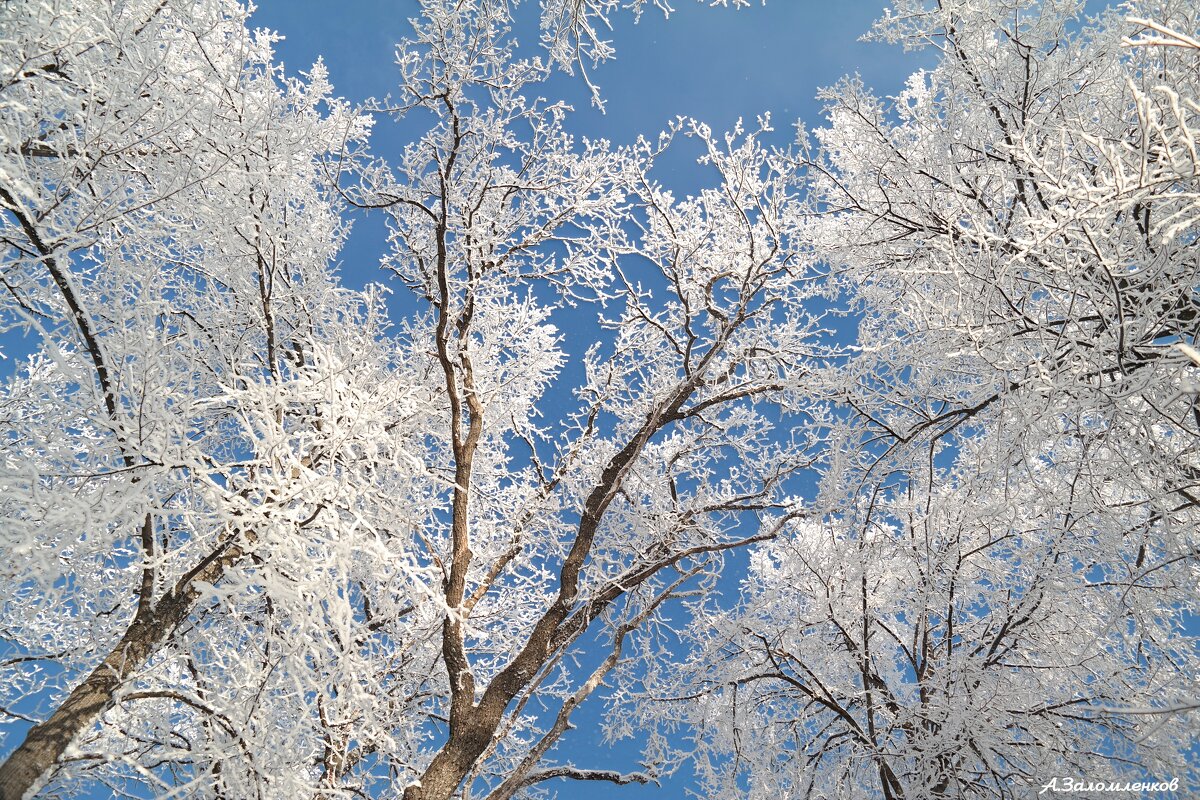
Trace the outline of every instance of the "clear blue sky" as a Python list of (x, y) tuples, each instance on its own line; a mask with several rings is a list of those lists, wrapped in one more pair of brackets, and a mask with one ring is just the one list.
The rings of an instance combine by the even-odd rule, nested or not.
[[(581, 80), (564, 77), (547, 86), (547, 97), (567, 99), (577, 110), (568, 124), (576, 134), (627, 143), (641, 134), (653, 136), (677, 115), (692, 116), (719, 130), (731, 128), (739, 117), (751, 125), (759, 114), (770, 111), (778, 145), (787, 145), (794, 136), (792, 126), (801, 118), (809, 128), (823, 124), (815, 93), (844, 75), (857, 73), (880, 94), (896, 94), (912, 71), (929, 63), (929, 54), (906, 54), (899, 48), (857, 41), (883, 9), (883, 0), (775, 0), (743, 10), (710, 9), (693, 0), (673, 0), (677, 10), (669, 21), (649, 10), (636, 27), (628, 14), (615, 19), (613, 37), (618, 57), (592, 73), (608, 104), (605, 115), (592, 108)], [(285, 35), (276, 52), (291, 74), (307, 69), (319, 55), (324, 57), (336, 92), (354, 102), (395, 92), (394, 43), (410, 31), (407, 20), (419, 12), (416, 0), (339, 0), (333, 14), (328, 0), (262, 0), (250, 23)], [(595, 702), (575, 714), (577, 729), (566, 737), (556, 756), (584, 767), (636, 770), (640, 743), (626, 742), (607, 750), (598, 729), (601, 710)], [(352, 285), (385, 280), (377, 265), (384, 243), (384, 223), (378, 215), (357, 221), (349, 246), (342, 253), (342, 278)], [(641, 800), (685, 798), (692, 783), (685, 771), (659, 788), (580, 782), (546, 784), (563, 798)], [(681, 157), (657, 174), (679, 196), (697, 191), (706, 174)], [(372, 147), (386, 158), (404, 144), (404, 130), (381, 120)], [(525, 27), (515, 29), (522, 44), (536, 42), (535, 2), (526, 0)]]

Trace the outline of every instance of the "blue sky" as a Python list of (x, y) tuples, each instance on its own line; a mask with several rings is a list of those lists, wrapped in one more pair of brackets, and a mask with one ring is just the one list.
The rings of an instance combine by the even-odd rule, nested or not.
[[(567, 124), (578, 136), (605, 137), (618, 144), (632, 142), (639, 134), (653, 136), (677, 115), (692, 116), (721, 131), (732, 127), (740, 117), (750, 124), (765, 111), (771, 113), (776, 145), (786, 145), (794, 138), (793, 125), (802, 119), (809, 129), (822, 123), (816, 90), (854, 72), (882, 95), (898, 93), (908, 73), (930, 62), (929, 54), (904, 53), (900, 48), (858, 40), (884, 8), (882, 0), (817, 2), (810, 0), (774, 0), (742, 10), (707, 8), (694, 0), (675, 0), (676, 12), (669, 20), (650, 10), (636, 26), (629, 14), (614, 18), (617, 58), (591, 73), (608, 103), (605, 115), (590, 106), (587, 89), (579, 78), (558, 77), (545, 89), (548, 97), (568, 100), (577, 110)], [(250, 24), (274, 30), (286, 37), (276, 49), (290, 74), (305, 70), (322, 55), (337, 93), (354, 102), (395, 92), (394, 43), (410, 31), (407, 19), (420, 12), (415, 0), (341, 0), (334, 15), (327, 0), (262, 0)], [(594, 701), (574, 715), (578, 728), (567, 736), (555, 756), (583, 767), (636, 770), (640, 743), (627, 741), (607, 750), (599, 731), (601, 708)], [(352, 286), (386, 279), (377, 267), (385, 239), (382, 214), (359, 219), (342, 258), (342, 278)], [(658, 788), (579, 782), (548, 784), (564, 798), (641, 800), (685, 798), (694, 786), (685, 770)], [(695, 192), (706, 180), (705, 172), (680, 156), (657, 174), (678, 196)], [(385, 159), (405, 144), (403, 128), (381, 119), (372, 146)], [(523, 44), (537, 41), (533, 2), (526, 0), (523, 23), (515, 32)], [(404, 309), (406, 299), (396, 296), (395, 311)]]

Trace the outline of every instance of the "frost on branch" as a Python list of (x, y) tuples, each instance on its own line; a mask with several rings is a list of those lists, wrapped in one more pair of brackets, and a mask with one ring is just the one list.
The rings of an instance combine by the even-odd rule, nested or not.
[[(820, 435), (801, 386), (829, 347), (809, 303), (824, 285), (793, 239), (801, 212), (790, 155), (763, 147), (760, 130), (722, 135), (683, 119), (657, 140), (618, 149), (606, 141), (577, 141), (566, 131), (566, 107), (536, 99), (548, 70), (538, 62), (513, 60), (507, 18), (494, 7), (430, 1), (412, 39), (398, 50), (404, 83), (393, 113), (428, 125), (393, 168), (368, 171), (358, 193), (364, 205), (387, 208), (393, 248), (384, 263), (411, 292), (422, 310), (404, 326), (424, 364), (422, 386), (443, 408), (429, 432), (427, 463), (442, 479), (422, 543), (440, 577), (428, 587), (446, 610), (437, 643), (444, 659), (445, 685), (428, 706), (447, 726), (431, 739), (418, 781), (404, 789), (408, 800), (450, 797), (462, 786), (495, 800), (505, 800), (553, 778), (588, 779), (608, 772), (564, 762), (557, 749), (571, 730), (571, 716), (630, 656), (625, 648), (670, 605), (715, 581), (725, 551), (771, 537), (804, 512), (791, 495)], [(698, 144), (713, 187), (680, 202), (656, 182), (654, 164), (665, 148)], [(596, 333), (592, 347), (571, 353), (554, 321), (575, 317)], [(584, 368), (571, 399), (562, 387), (569, 354)]]
[(1194, 608), (1200, 493), (1200, 429), (1189, 350), (1200, 333), (1196, 249), (1197, 7), (1191, 2), (1144, 2), (1081, 24), (1076, 2), (896, 2), (874, 31), (880, 38), (939, 50), (936, 66), (912, 75), (900, 96), (881, 100), (854, 78), (823, 91), (829, 125), (815, 132), (811, 190), (824, 213), (807, 222), (807, 239), (841, 279), (861, 315), (857, 356), (836, 371), (835, 453), (821, 492), (838, 513), (774, 540), (756, 552), (740, 605), (730, 611), (714, 604), (691, 628), (698, 650), (690, 671), (663, 670), (643, 685), (644, 725), (676, 726), (681, 712), (700, 734), (698, 755), (714, 797), (748, 786), (751, 797), (1010, 797), (1034, 792), (1055, 774), (1135, 781), (1149, 774), (1194, 782), (1196, 647), (1184, 623)]
[[(346, 732), (375, 747), (393, 746), (395, 729), (376, 722), (389, 697), (366, 701), (353, 645), (372, 624), (362, 610), (371, 595), (371, 619), (408, 607), (417, 563), (395, 541), (406, 520), (380, 500), (385, 492), (408, 484), (421, 465), (406, 453), (407, 422), (422, 407), (386, 334), (378, 292), (355, 293), (339, 288), (329, 269), (346, 229), (326, 190), (320, 159), (365, 135), (366, 122), (332, 98), (319, 63), (306, 83), (283, 79), (271, 62), (271, 37), (247, 32), (243, 10), (233, 3), (6, 4), (0, 14), (6, 41), (0, 56), (0, 195), (4, 292), (0, 328), (26, 332), (36, 349), (4, 382), (1, 470), (5, 562), (0, 571), (0, 701), (6, 761), (0, 768), (0, 797), (19, 797), (30, 785), (71, 796), (100, 781), (206, 796), (298, 796), (324, 776), (353, 767), (343, 758)], [(321, 679), (296, 682), (308, 670)]]
[[(1180, 629), (1194, 603), (1200, 431), (1196, 402), (1196, 4), (1161, 0), (1081, 24), (1071, 2), (896, 2), (875, 35), (940, 52), (897, 98), (881, 99), (849, 78), (824, 92), (829, 125), (787, 150), (768, 147), (769, 120), (721, 134), (689, 118), (625, 147), (572, 135), (567, 105), (544, 98), (551, 64), (517, 57), (510, 3), (427, 0), (397, 54), (397, 101), (374, 109), (418, 132), (390, 164), (365, 149), (370, 120), (333, 98), (320, 63), (300, 82), (279, 74), (268, 34), (249, 35), (242, 8), (226, 2), (70, 2), (2, 5), (0, 195), (4, 252), (0, 328), (28, 333), (36, 347), (0, 388), (0, 503), (5, 559), (0, 569), (0, 798), (83, 795), (105, 785), (136, 796), (306, 798), (402, 796), (407, 800), (537, 797), (564, 779), (650, 784), (694, 766), (710, 796), (1011, 797), (1050, 775), (1193, 777), (1196, 648)], [(329, 268), (345, 235), (345, 199), (387, 217), (385, 268), (410, 312), (389, 325), (380, 289), (346, 291)], [(553, 60), (577, 64), (609, 54), (600, 34), (610, 15), (647, 4), (588, 0), (544, 5)], [(571, 732), (585, 703), (607, 702), (607, 735), (640, 737), (642, 764), (587, 763)], [(708, 185), (681, 199), (658, 180), (666, 152), (693, 150)], [(839, 346), (831, 328), (858, 326), (854, 347)], [(727, 594), (737, 565), (748, 564), (737, 600)]]
[[(557, 779), (649, 782), (654, 772), (571, 764), (557, 749), (577, 708), (603, 686), (639, 629), (660, 625), (664, 608), (713, 583), (727, 551), (775, 536), (804, 513), (794, 491), (821, 435), (803, 385), (829, 347), (809, 301), (823, 290), (821, 276), (793, 239), (801, 212), (789, 154), (764, 147), (758, 130), (722, 136), (682, 120), (659, 140), (622, 148), (568, 134), (565, 105), (536, 99), (548, 70), (541, 61), (516, 59), (505, 5), (430, 1), (397, 55), (401, 84), (392, 113), (426, 126), (392, 166), (363, 149), (369, 122), (332, 97), (320, 63), (303, 83), (283, 77), (271, 61), (270, 36), (248, 34), (242, 8), (217, 1), (4, 6), (16, 46), (4, 49), (4, 327), (30, 331), (38, 350), (4, 384), (5, 587), (2, 617), (6, 761), (0, 767), (0, 797), (84, 794), (102, 785), (153, 796), (306, 798), (394, 793), (443, 800), (465, 790), (505, 800)], [(379, 290), (347, 292), (328, 267), (346, 233), (338, 198), (385, 212), (391, 229), (386, 266), (417, 311), (389, 328)], [(681, 138), (699, 145), (714, 187), (680, 202), (654, 181), (654, 161)], [(590, 315), (596, 347), (568, 349), (563, 332), (571, 314)]]

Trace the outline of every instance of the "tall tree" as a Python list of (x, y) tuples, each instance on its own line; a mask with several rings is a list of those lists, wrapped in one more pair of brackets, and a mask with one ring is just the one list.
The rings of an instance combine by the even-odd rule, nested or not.
[[(386, 263), (423, 307), (407, 326), (417, 351), (427, 356), (427, 391), (442, 410), (429, 429), (431, 471), (443, 475), (421, 544), (435, 572), (428, 590), (442, 610), (421, 633), (438, 643), (443, 673), (430, 707), (443, 722), (424, 761), (409, 765), (408, 800), (478, 794), (501, 800), (554, 777), (642, 782), (654, 777), (565, 764), (553, 753), (575, 710), (621, 661), (626, 639), (681, 593), (715, 578), (723, 551), (772, 536), (800, 512), (788, 489), (813, 458), (801, 427), (791, 448), (771, 431), (780, 422), (785, 431), (805, 422), (799, 388), (821, 348), (821, 334), (808, 303), (822, 284), (792, 244), (797, 208), (789, 160), (740, 131), (721, 139), (699, 124), (683, 123), (657, 141), (614, 150), (606, 141), (577, 143), (565, 132), (563, 105), (528, 100), (549, 69), (537, 61), (514, 58), (505, 4), (467, 4), (428, 1), (414, 39), (399, 50), (402, 94), (393, 113), (430, 124), (392, 172), (367, 168), (361, 202), (388, 208), (394, 250)], [(718, 187), (679, 203), (651, 178), (655, 157), (677, 137), (697, 139)], [(550, 317), (584, 317), (602, 339), (575, 357), (584, 371), (573, 400), (552, 383), (569, 358)], [(556, 406), (564, 410), (540, 426), (530, 415)], [(575, 656), (596, 635), (604, 644), (588, 656)]]
[[(137, 779), (154, 788), (197, 782), (198, 793), (251, 796), (255, 785), (295, 769), (292, 750), (311, 751), (327, 735), (307, 705), (316, 693), (351, 690), (331, 668), (338, 629), (329, 620), (352, 616), (346, 583), (355, 569), (384, 584), (404, 579), (403, 558), (381, 558), (381, 569), (365, 569), (385, 547), (377, 526), (388, 513), (364, 500), (384, 477), (401, 485), (414, 468), (403, 456), (403, 420), (418, 408), (384, 337), (379, 297), (340, 290), (328, 270), (346, 228), (325, 189), (320, 157), (363, 138), (366, 123), (332, 100), (319, 65), (307, 84), (283, 80), (271, 60), (271, 38), (246, 31), (244, 11), (233, 2), (5, 3), (0, 77), (3, 327), (31, 338), (35, 352), (4, 382), (0, 478), (5, 562), (0, 571), (0, 665), (5, 743), (17, 744), (0, 767), (0, 797), (17, 798), (45, 782), (48, 795), (75, 796), (86, 781)], [(321, 666), (313, 685), (295, 685), (295, 669)]]
[(1197, 651), (1183, 624), (1194, 610), (1199, 430), (1190, 348), (1199, 332), (1196, 253), (1197, 7), (1187, 2), (1140, 3), (1084, 24), (1073, 2), (946, 2), (897, 2), (874, 30), (876, 37), (940, 51), (935, 68), (913, 74), (904, 93), (885, 103), (852, 78), (824, 92), (830, 126), (818, 131), (808, 168), (821, 215), (808, 229), (813, 245), (856, 295), (860, 351), (830, 381), (843, 407), (834, 437), (837, 460), (822, 489), (841, 513), (762, 548), (738, 609), (716, 610), (693, 630), (699, 649), (689, 681), (665, 674), (650, 694), (695, 698), (691, 719), (704, 727), (712, 791), (730, 792), (749, 779), (751, 796), (928, 797), (1017, 797), (1064, 777), (1104, 780), (1176, 779), (1194, 786)]

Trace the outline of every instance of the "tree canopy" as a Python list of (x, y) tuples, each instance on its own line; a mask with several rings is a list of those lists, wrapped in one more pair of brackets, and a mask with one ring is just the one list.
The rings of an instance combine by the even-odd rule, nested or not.
[[(337, 97), (323, 65), (289, 76), (234, 0), (31, 0), (0, 5), (0, 329), (35, 342), (0, 387), (0, 799), (89, 796), (444, 800), (542, 798), (566, 781), (655, 784), (683, 772), (704, 796), (760, 798), (1018, 798), (1061, 779), (1198, 787), (1196, 601), (1200, 475), (1198, 232), (1200, 217), (1200, 10), (1192, 0), (1143, 0), (1089, 17), (1071, 0), (895, 0), (869, 35), (936, 54), (897, 97), (880, 98), (854, 77), (822, 90), (826, 125), (774, 147), (768, 117), (725, 133), (689, 118), (627, 146), (573, 136), (568, 104), (545, 96), (555, 70), (573, 71), (602, 104), (591, 74), (621, 47), (605, 40), (612, 15), (670, 8), (660, 0), (544, 0), (538, 55), (516, 47), (516, 0), (426, 0), (396, 52), (397, 92), (359, 107)], [(383, 285), (348, 290), (334, 268), (353, 211), (387, 219)], [(604, 705), (609, 738), (638, 737), (640, 764), (571, 748), (572, 715), (585, 703)], [(681, 147), (698, 151), (708, 187), (680, 199), (656, 166)], [(372, 151), (370, 131), (396, 120), (415, 133), (399, 154)], [(404, 293), (410, 313), (389, 315), (386, 292)], [(569, 345), (564, 326), (586, 331), (586, 348)]]

